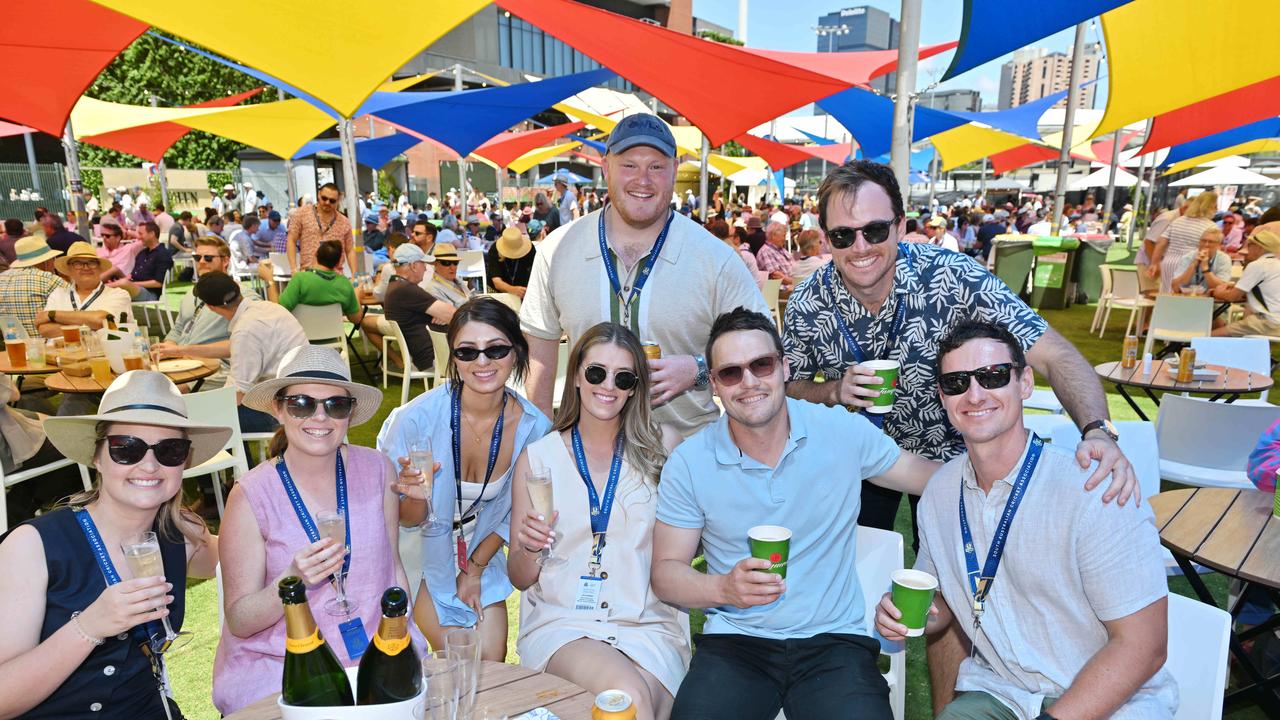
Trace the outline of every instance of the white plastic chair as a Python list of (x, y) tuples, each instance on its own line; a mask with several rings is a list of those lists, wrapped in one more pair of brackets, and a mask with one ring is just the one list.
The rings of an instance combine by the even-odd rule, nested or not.
[(240, 428), (236, 400), (236, 389), (234, 385), (228, 385), (222, 388), (184, 395), (189, 416), (208, 424), (228, 427), (233, 431), (224, 448), (202, 464), (186, 469), (183, 474), (184, 478), (211, 475), (218, 516), (223, 518), (224, 502), (221, 474), (231, 469), (233, 482), (239, 481), (249, 470)]
[[(407, 403), (411, 385), (414, 380), (422, 379), (424, 386), (424, 391), (429, 391), (433, 380), (437, 378), (434, 368), (426, 370), (419, 370), (413, 364), (402, 330), (397, 322), (386, 320), (392, 329), (391, 333), (383, 336), (381, 368), (384, 389), (388, 388), (388, 376), (395, 376), (402, 379), (401, 405)], [(395, 370), (389, 361), (389, 345), (394, 342), (399, 348), (404, 370)]]
[(292, 269), (288, 259), (287, 253), (273, 252), (269, 252), (269, 259), (272, 265), (273, 273), (273, 277), (279, 280), (287, 280), (292, 274)]
[(141, 318), (150, 328), (151, 322), (149, 311), (155, 311), (157, 318), (156, 326), (161, 330), (158, 334), (163, 335), (167, 333), (172, 324), (171, 310), (166, 299), (167, 281), (172, 270), (166, 272), (161, 281), (162, 285), (158, 294), (158, 300), (132, 301), (133, 315), (135, 319)]
[(1117, 308), (1130, 310), (1130, 314), (1125, 335), (1132, 334), (1135, 323), (1139, 328), (1141, 324), (1136, 322), (1146, 309), (1154, 306), (1154, 301), (1140, 294), (1137, 272), (1137, 268), (1112, 266), (1111, 271), (1111, 297), (1104, 312), (1099, 330), (1099, 339), (1103, 336), (1112, 310)]
[(762, 290), (766, 305), (774, 316), (775, 322), (781, 332), (781, 315), (779, 311), (780, 294), (782, 279), (771, 279), (766, 280)]
[(903, 567), (903, 536), (897, 532), (858, 526), (855, 535), (855, 565), (866, 606), (864, 619), (872, 635), (881, 644), (881, 652), (890, 658), (889, 670), (883, 676), (889, 686), (891, 707), (895, 720), (903, 720), (905, 716), (906, 650), (903, 643), (891, 643), (879, 635), (874, 628), (875, 609), (884, 593), (891, 590), (891, 573)]
[(1229, 644), (1232, 620), (1230, 614), (1223, 610), (1171, 592), (1168, 598), (1168, 641), (1165, 668), (1177, 683), (1179, 692), (1179, 706), (1174, 720), (1221, 720), (1227, 674)]
[[(1270, 377), (1271, 369), (1270, 344), (1268, 340), (1258, 337), (1198, 337), (1191, 340), (1191, 346), (1196, 352), (1196, 362), (1200, 362), (1237, 368)], [(1267, 401), (1267, 391), (1263, 390), (1257, 396), (1239, 399), (1235, 404), (1271, 405)]]
[(295, 306), (291, 312), (301, 325), (310, 344), (331, 347), (339, 351), (343, 358), (350, 364), (345, 337), (341, 304), (335, 303), (326, 305), (319, 306), (300, 304)]
[(1090, 326), (1090, 334), (1098, 329), (1098, 327), (1102, 322), (1103, 315), (1112, 298), (1112, 281), (1111, 272), (1112, 266), (1108, 264), (1102, 264), (1100, 267), (1101, 289), (1095, 313)]
[(480, 278), (481, 283), (481, 290), (488, 289), (487, 272), (485, 262), (485, 252), (478, 250), (461, 250), (458, 252), (459, 258), (458, 277), (468, 279)]
[(1065, 414), (1065, 408), (1052, 389), (1035, 388), (1029, 398), (1023, 401), (1023, 405), (1024, 409), (1034, 409), (1043, 410), (1057, 414)]
[(1192, 296), (1161, 294), (1156, 297), (1143, 352), (1152, 354), (1155, 340), (1167, 342), (1189, 342), (1195, 338), (1209, 336), (1212, 330), (1213, 299), (1206, 296)]
[(1218, 403), (1203, 399), (1166, 393), (1162, 399), (1156, 422), (1156, 430), (1160, 461), (1160, 474), (1163, 479), (1194, 486), (1252, 489), (1253, 485), (1246, 476), (1248, 456), (1262, 434), (1280, 415), (1280, 407)]
[(481, 296), (492, 298), (502, 303), (510, 308), (518, 314), (522, 304), (520, 297), (511, 293), (485, 293)]
[[(0, 535), (8, 530), (7, 519), (7, 489), (27, 480), (44, 475), (53, 471), (75, 464), (70, 458), (61, 458), (45, 465), (21, 469), (11, 474), (6, 474), (0, 466)], [(87, 468), (82, 465), (77, 465), (84, 489), (88, 491), (92, 489), (92, 483)]]
[(449, 348), (446, 334), (428, 327), (432, 343), (433, 352), (434, 372), (438, 382), (441, 382), (448, 377), (447, 373), (449, 357)]
[[(1119, 446), (1131, 464), (1138, 479), (1142, 498), (1147, 499), (1160, 492), (1160, 461), (1155, 424), (1143, 421), (1121, 421), (1114, 423), (1120, 437)], [(1081, 437), (1073, 422), (1068, 426), (1060, 426), (1054, 429), (1051, 436), (1052, 444), (1073, 451)]]
[[(1057, 446), (1063, 437), (1064, 447), (1074, 448), (1079, 441), (1079, 431), (1074, 421), (1064, 414), (1023, 413), (1023, 426), (1034, 432), (1042, 438)], [(1067, 437), (1074, 434), (1073, 438)]]
[(224, 593), (220, 561), (215, 567), (215, 584), (217, 605), (218, 623), (219, 631), (224, 623), (224, 610), (223, 606), (224, 598)]

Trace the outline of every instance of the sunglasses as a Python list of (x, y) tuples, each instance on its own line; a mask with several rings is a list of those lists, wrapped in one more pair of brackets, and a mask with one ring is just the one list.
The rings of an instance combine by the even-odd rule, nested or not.
[(446, 260), (436, 259), (434, 264), (442, 266), (449, 267), (457, 266), (460, 262), (456, 260)]
[(299, 395), (278, 395), (276, 400), (282, 400), (289, 415), (296, 419), (307, 419), (314, 415), (319, 405), (323, 405), (326, 417), (339, 420), (347, 419), (351, 414), (356, 404), (356, 398), (351, 396), (331, 396), (321, 401), (311, 396), (298, 394)]
[(339, 201), (337, 197), (323, 196), (319, 197), (320, 202), (336, 205)]
[(471, 347), (462, 347), (456, 348), (451, 351), (452, 356), (455, 360), (465, 362), (471, 362), (477, 360), (481, 354), (491, 360), (499, 360), (508, 356), (513, 349), (512, 345), (493, 345), (482, 349)]
[(208, 262), (212, 262), (221, 257), (223, 257), (219, 254), (212, 254), (208, 255), (200, 254), (193, 254), (192, 256), (195, 260), (199, 261)]
[(726, 386), (733, 386), (738, 384), (744, 379), (747, 369), (757, 378), (767, 378), (774, 373), (780, 362), (780, 358), (776, 354), (759, 357), (744, 364), (724, 366), (715, 370), (714, 375), (720, 384)]
[(189, 458), (192, 441), (185, 438), (168, 438), (151, 445), (139, 437), (124, 435), (111, 435), (104, 438), (108, 445), (109, 456), (114, 463), (122, 465), (134, 465), (143, 460), (149, 450), (153, 450), (156, 461), (165, 467), (177, 467), (185, 464)]
[(1009, 363), (1000, 363), (967, 371), (959, 371), (941, 374), (938, 381), (940, 390), (944, 395), (955, 396), (964, 394), (970, 387), (970, 377), (976, 379), (982, 388), (990, 390), (1002, 388), (1008, 385), (1013, 370), (1020, 370), (1026, 366)]
[[(638, 375), (630, 370), (619, 370), (613, 374), (614, 384), (617, 389), (624, 391), (631, 391), (638, 383)], [(592, 385), (600, 385), (605, 382), (609, 374), (608, 370), (602, 366), (593, 364), (586, 367), (584, 373), (585, 380)]]
[(874, 221), (859, 227), (852, 227), (844, 226), (827, 229), (827, 236), (832, 247), (838, 249), (845, 249), (852, 246), (855, 242), (857, 233), (861, 232), (864, 239), (867, 243), (873, 245), (882, 243), (888, 239), (890, 232), (896, 221), (896, 218), (892, 220)]

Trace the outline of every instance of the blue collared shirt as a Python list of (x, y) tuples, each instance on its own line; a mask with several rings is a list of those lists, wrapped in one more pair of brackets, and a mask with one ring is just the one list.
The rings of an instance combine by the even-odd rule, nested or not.
[(776, 468), (771, 468), (741, 452), (729, 433), (727, 414), (682, 443), (665, 463), (659, 487), (658, 520), (677, 528), (700, 529), (709, 573), (726, 575), (738, 561), (750, 556), (747, 533), (752, 526), (770, 524), (792, 529), (787, 575), (787, 592), (774, 604), (744, 609), (726, 606), (708, 609), (704, 632), (740, 634), (771, 639), (805, 638), (824, 633), (869, 634), (864, 602), (855, 566), (855, 532), (863, 479), (884, 474), (901, 456), (897, 445), (859, 414), (787, 398), (791, 432)]

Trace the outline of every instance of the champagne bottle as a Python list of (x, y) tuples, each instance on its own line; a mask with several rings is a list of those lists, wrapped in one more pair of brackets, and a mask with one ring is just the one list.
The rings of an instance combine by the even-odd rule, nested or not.
[(422, 677), (419, 657), (408, 631), (408, 593), (402, 588), (393, 586), (385, 591), (381, 599), (382, 617), (375, 636), (360, 661), (357, 678), (357, 705), (371, 705), (404, 701), (418, 695), (422, 687)]
[(290, 576), (281, 580), (278, 585), (279, 595), (283, 603), (287, 634), (282, 687), (282, 698), (286, 705), (316, 707), (354, 705), (353, 694), (346, 673), (332, 650), (326, 643), (317, 626), (307, 602), (305, 585), (298, 577)]

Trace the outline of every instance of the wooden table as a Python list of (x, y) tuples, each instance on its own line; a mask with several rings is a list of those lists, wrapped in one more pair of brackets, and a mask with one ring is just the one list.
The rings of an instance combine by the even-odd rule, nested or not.
[(1270, 376), (1231, 367), (1210, 364), (1203, 367), (1218, 373), (1215, 378), (1179, 383), (1168, 370), (1169, 364), (1164, 360), (1156, 360), (1152, 362), (1150, 375), (1143, 375), (1143, 364), (1140, 360), (1133, 369), (1123, 369), (1119, 361), (1100, 364), (1093, 368), (1104, 382), (1111, 382), (1119, 393), (1143, 421), (1150, 420), (1126, 390), (1126, 386), (1139, 388), (1158, 406), (1159, 400), (1153, 391), (1210, 395), (1210, 401), (1225, 398), (1229, 404), (1244, 394), (1258, 393), (1271, 388), (1273, 381)]
[[(90, 375), (85, 377), (69, 376), (59, 371), (45, 379), (45, 386), (51, 391), (74, 394), (101, 394), (108, 388), (97, 381)], [(214, 374), (219, 369), (220, 361), (215, 359), (193, 358), (202, 362), (202, 367), (180, 372), (165, 373), (167, 377), (177, 385), (195, 382), (193, 390), (198, 389), (204, 378)], [(112, 379), (118, 376), (113, 374)]]
[(21, 367), (12, 367), (7, 352), (0, 355), (0, 374), (23, 376), (22, 375), (48, 374), (60, 372), (56, 365), (44, 364), (33, 365), (29, 363)]
[[(489, 707), (513, 718), (537, 707), (545, 707), (563, 720), (590, 720), (594, 696), (582, 688), (556, 676), (537, 672), (521, 666), (485, 661), (481, 668), (478, 691), (475, 703), (476, 708)], [(225, 716), (224, 720), (278, 720), (282, 717), (277, 706), (278, 695), (272, 695), (256, 702), (232, 714)]]
[[(1245, 581), (1245, 591), (1229, 610), (1236, 617), (1249, 588), (1260, 588), (1280, 609), (1280, 519), (1273, 516), (1274, 493), (1217, 488), (1194, 488), (1167, 491), (1150, 498), (1163, 545), (1169, 549), (1201, 601), (1216, 606), (1215, 600), (1192, 564), (1199, 563), (1229, 577)], [(1280, 674), (1266, 678), (1241, 645), (1244, 641), (1272, 632), (1280, 625), (1280, 615), (1274, 615), (1269, 621), (1232, 635), (1230, 646), (1239, 666), (1249, 677), (1250, 683), (1229, 693), (1225, 699), (1228, 706), (1251, 697), (1272, 717), (1280, 717), (1280, 698), (1275, 689), (1280, 682)]]

